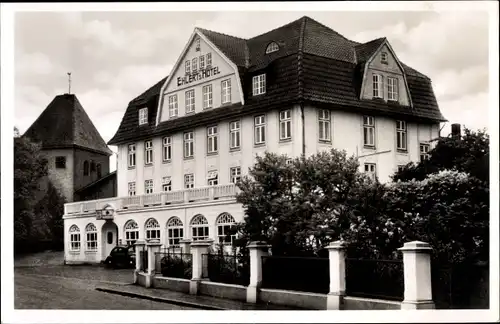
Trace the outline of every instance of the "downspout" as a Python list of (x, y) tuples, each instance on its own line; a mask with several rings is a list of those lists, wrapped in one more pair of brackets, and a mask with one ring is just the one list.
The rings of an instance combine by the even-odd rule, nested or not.
[(300, 37), (299, 36), (298, 57), (298, 100), (301, 113), (302, 131), (302, 154), (305, 158), (306, 150), (305, 122), (304, 106), (303, 89), (303, 52), (304, 36), (305, 28), (307, 17), (304, 17), (302, 21)]

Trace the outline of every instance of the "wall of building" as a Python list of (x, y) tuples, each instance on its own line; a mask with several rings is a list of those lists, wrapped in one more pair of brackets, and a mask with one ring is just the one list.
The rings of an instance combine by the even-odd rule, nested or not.
[(99, 199), (115, 197), (117, 196), (117, 179), (116, 174), (105, 179), (104, 179), (97, 184), (92, 186), (89, 188), (75, 194), (75, 201), (79, 201)]
[[(236, 103), (241, 102), (238, 81), (234, 69), (223, 57), (219, 56), (211, 46), (198, 36), (196, 36), (181, 59), (178, 68), (172, 74), (172, 78), (166, 86), (164, 93), (164, 99), (161, 105), (160, 121), (165, 121), (169, 119), (169, 102), (168, 98), (173, 95), (177, 95), (179, 113), (178, 117), (182, 117), (186, 114), (185, 105), (185, 97), (186, 91), (195, 90), (195, 113), (203, 111), (203, 98), (202, 87), (211, 83), (212, 87), (213, 103), (211, 110), (221, 106), (221, 90), (221, 81), (229, 79), (231, 84), (231, 103)], [(206, 69), (206, 73), (211, 75), (190, 82), (189, 77), (185, 72), (185, 63), (188, 59), (191, 63), (193, 58), (198, 58), (198, 67), (199, 65), (199, 57), (204, 56), (206, 65), (206, 54), (211, 52), (212, 58), (212, 64), (210, 69)], [(200, 50), (197, 52), (194, 43), (196, 39), (200, 39)], [(204, 73), (198, 68), (199, 73)], [(184, 77), (186, 80), (182, 81)], [(192, 66), (190, 62), (191, 70)]]
[[(48, 177), (54, 185), (64, 196), (68, 202), (73, 202), (74, 182), (73, 174), (74, 170), (74, 149), (54, 149), (52, 150), (43, 150), (43, 154), (44, 154), (48, 162)], [(66, 159), (66, 167), (63, 169), (56, 169), (55, 165), (56, 157), (60, 156), (64, 156)]]
[[(109, 156), (107, 155), (80, 149), (75, 149), (74, 164), (74, 190), (80, 189), (95, 181), (99, 178), (97, 172), (97, 164), (101, 164), (101, 177), (109, 173)], [(89, 162), (89, 170), (90, 168), (90, 164), (93, 160), (96, 165), (96, 170), (92, 172), (89, 172), (89, 175), (84, 175), (84, 164), (85, 160)]]

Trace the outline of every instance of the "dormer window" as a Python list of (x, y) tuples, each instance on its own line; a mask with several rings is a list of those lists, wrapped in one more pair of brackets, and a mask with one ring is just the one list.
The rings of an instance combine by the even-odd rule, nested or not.
[(377, 74), (373, 74), (373, 97), (376, 98), (383, 98), (383, 86), (382, 88), (383, 83), (383, 79), (381, 75)]
[(399, 79), (390, 77), (387, 79), (388, 83), (388, 100), (394, 101), (398, 101), (398, 80)]
[(207, 53), (206, 56), (206, 67), (209, 68), (211, 67), (212, 63), (212, 53)]
[(277, 43), (276, 42), (272, 42), (267, 46), (266, 50), (266, 54), (267, 54), (278, 51), (279, 49), (279, 47)]
[(200, 70), (206, 69), (205, 68), (205, 56), (203, 55), (202, 54), (199, 58), (199, 66)]
[(253, 94), (254, 96), (258, 95), (263, 94), (266, 92), (266, 75), (264, 74), (260, 74), (262, 75), (254, 76), (253, 79), (252, 83), (253, 87)]
[(192, 71), (195, 72), (196, 72), (198, 68), (197, 67), (197, 58), (193, 58), (192, 61)]
[(139, 111), (139, 125), (143, 125), (148, 123), (148, 108), (141, 108)]
[(388, 56), (386, 52), (382, 52), (381, 55), (381, 63), (386, 64), (388, 63)]
[(185, 61), (185, 73), (188, 74), (191, 72), (191, 67), (189, 66), (191, 66), (190, 62), (191, 64), (190, 60), (186, 60), (188, 61)]
[(195, 44), (195, 48), (197, 52), (200, 51), (201, 47), (200, 46), (200, 39), (198, 39), (200, 38), (196, 39)]

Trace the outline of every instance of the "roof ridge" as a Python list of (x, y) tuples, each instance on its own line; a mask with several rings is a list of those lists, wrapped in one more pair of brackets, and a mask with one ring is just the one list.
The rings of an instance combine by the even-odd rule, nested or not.
[(245, 41), (246, 43), (247, 39), (231, 35), (208, 29), (199, 27), (195, 27), (195, 29), (202, 31), (206, 31), (218, 34), (223, 36), (230, 37)]
[(328, 26), (322, 23), (317, 20), (314, 19), (307, 16), (303, 16), (304, 19), (308, 19), (331, 31), (335, 33), (344, 39), (351, 42), (353, 41), (349, 39), (335, 30)]
[(299, 21), (308, 18), (307, 16), (302, 16), (302, 17), (286, 24), (275, 28), (266, 32), (259, 34), (248, 39), (249, 40), (254, 40), (254, 39), (270, 33), (282, 28), (288, 27), (288, 26), (298, 22)]

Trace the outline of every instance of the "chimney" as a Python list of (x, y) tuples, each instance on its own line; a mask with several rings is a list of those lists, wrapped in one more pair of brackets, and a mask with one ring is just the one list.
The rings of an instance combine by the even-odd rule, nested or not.
[(457, 123), (451, 125), (451, 133), (452, 137), (455, 137), (460, 138), (461, 136), (461, 125)]

